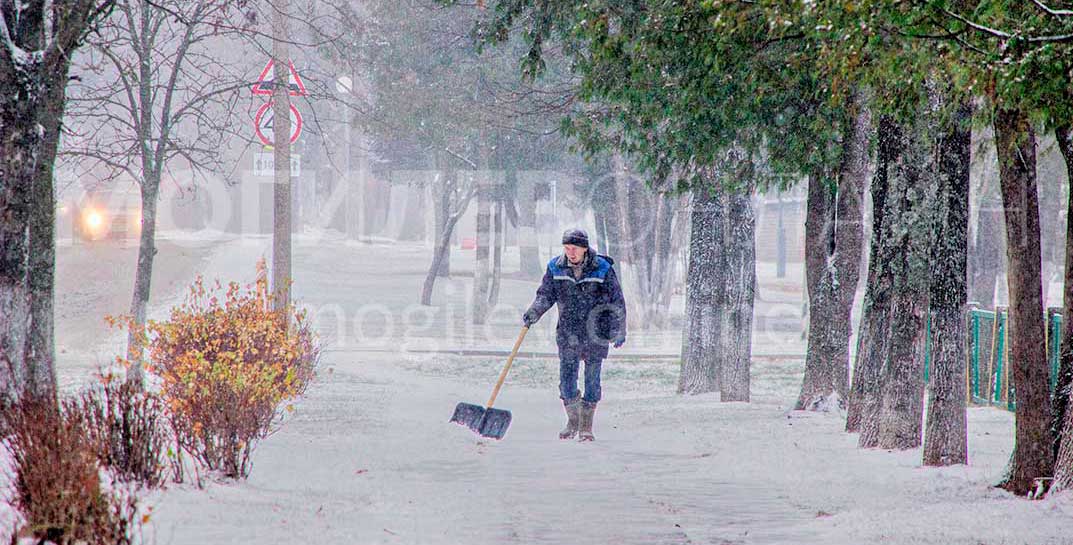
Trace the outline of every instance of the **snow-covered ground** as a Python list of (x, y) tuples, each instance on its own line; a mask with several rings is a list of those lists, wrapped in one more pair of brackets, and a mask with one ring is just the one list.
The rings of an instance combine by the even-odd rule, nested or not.
[[(1018, 499), (990, 486), (1000, 478), (1012, 446), (1013, 415), (995, 408), (970, 409), (970, 465), (940, 469), (920, 467), (920, 450), (897, 452), (856, 449), (856, 436), (843, 433), (843, 415), (791, 412), (803, 370), (800, 332), (762, 331), (756, 334), (751, 403), (720, 403), (716, 395), (676, 396), (678, 332), (630, 334), (628, 346), (604, 364), (604, 400), (597, 411), (594, 444), (557, 440), (563, 414), (557, 395), (557, 362), (538, 353), (553, 353), (553, 315), (543, 318), (522, 346), (536, 355), (519, 359), (496, 405), (513, 412), (513, 422), (504, 441), (485, 440), (447, 421), (457, 402), (484, 403), (504, 358), (493, 355), (464, 356), (458, 351), (508, 350), (518, 330), (521, 311), (531, 298), (536, 282), (504, 279), (500, 305), (484, 327), (467, 325), (469, 251), (454, 253), (454, 279), (438, 282), (434, 309), (417, 305), (430, 250), (416, 245), (355, 245), (324, 233), (294, 239), (295, 296), (313, 312), (326, 344), (320, 374), (285, 425), (255, 451), (253, 473), (245, 482), (209, 482), (204, 491), (185, 483), (152, 494), (145, 500), (154, 507), (145, 537), (156, 544), (290, 543), (481, 544), (517, 543), (908, 544), (1064, 545), (1073, 543), (1073, 495), (1060, 495), (1036, 502)], [(198, 267), (211, 279), (251, 281), (256, 257), (270, 254), (267, 238), (231, 240), (217, 245)], [(782, 313), (800, 303), (775, 295), (758, 312)], [(171, 301), (165, 296), (150, 314), (163, 318)], [(60, 369), (71, 385), (88, 372)], [(121, 346), (122, 338), (114, 335), (101, 345)]]

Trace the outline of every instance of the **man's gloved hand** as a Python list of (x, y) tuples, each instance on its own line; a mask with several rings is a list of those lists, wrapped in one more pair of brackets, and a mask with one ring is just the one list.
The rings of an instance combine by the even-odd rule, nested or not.
[(529, 327), (536, 323), (539, 319), (539, 317), (535, 311), (530, 309), (524, 313), (522, 318), (523, 324), (527, 327)]
[(616, 338), (613, 342), (613, 346), (617, 349), (622, 347), (626, 341), (626, 337), (624, 335)]

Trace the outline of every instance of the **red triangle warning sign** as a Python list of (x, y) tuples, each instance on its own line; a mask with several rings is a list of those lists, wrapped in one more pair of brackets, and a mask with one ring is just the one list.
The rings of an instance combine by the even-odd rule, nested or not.
[[(252, 88), (252, 93), (256, 95), (272, 95), (274, 86), (274, 59), (270, 59), (262, 71)], [(292, 96), (306, 96), (308, 93), (300, 76), (295, 68), (293, 61), (289, 61), (289, 70), (290, 74), (289, 83), (289, 94)]]

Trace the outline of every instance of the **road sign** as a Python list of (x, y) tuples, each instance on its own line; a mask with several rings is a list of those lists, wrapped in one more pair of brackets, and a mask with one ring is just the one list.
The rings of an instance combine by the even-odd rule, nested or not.
[[(270, 59), (263, 70), (252, 88), (252, 93), (256, 95), (272, 95), (274, 87), (274, 59)], [(292, 96), (304, 96), (309, 95), (302, 80), (294, 66), (293, 61), (289, 61), (289, 94)]]
[[(255, 126), (256, 134), (265, 146), (274, 146), (273, 115), (273, 102), (268, 102), (260, 107), (255, 116)], [(290, 105), (291, 115), (291, 133), (290, 142), (294, 143), (301, 134), (303, 121), (300, 113), (293, 103)]]
[[(254, 157), (253, 172), (255, 176), (265, 176), (270, 177), (275, 175), (274, 153), (257, 152)], [(291, 171), (291, 176), (294, 177), (300, 176), (301, 172), (301, 154), (291, 153), (290, 157)]]

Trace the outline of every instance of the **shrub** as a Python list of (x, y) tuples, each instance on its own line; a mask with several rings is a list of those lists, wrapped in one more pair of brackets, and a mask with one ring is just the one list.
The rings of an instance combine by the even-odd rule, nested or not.
[(166, 478), (166, 466), (163, 455), (167, 450), (171, 441), (167, 419), (162, 402), (157, 394), (142, 390), (130, 382), (121, 380), (113, 374), (100, 374), (100, 386), (84, 390), (77, 402), (87, 421), (88, 428), (98, 448), (98, 457), (102, 465), (111, 470), (116, 479), (129, 483), (137, 483), (150, 487), (160, 487)]
[(169, 412), (178, 447), (210, 470), (221, 471), (226, 477), (245, 478), (250, 470), (250, 455), (257, 442), (271, 433), (283, 416), (285, 402), (302, 394), (313, 377), (319, 350), (305, 313), (291, 309), (273, 310), (273, 297), (268, 292), (267, 276), (263, 259), (258, 265), (258, 278), (254, 284), (243, 287), (232, 281), (220, 301), (221, 286), (217, 281), (214, 294), (206, 289), (200, 276), (195, 282), (185, 303), (171, 310), (169, 321), (148, 323), (146, 336), (150, 362), (147, 368), (160, 379), (160, 394)]
[(11, 489), (7, 502), (19, 513), (25, 524), (20, 533), (32, 535), (33, 539), (61, 544), (84, 543), (106, 545), (119, 545), (131, 543), (137, 512), (136, 496), (105, 492), (102, 486), (97, 453), (98, 447), (88, 429), (86, 418), (77, 403), (65, 402), (62, 408), (53, 400), (28, 399), (9, 406), (3, 415), (3, 429), (6, 435), (3, 446), (9, 456)]

